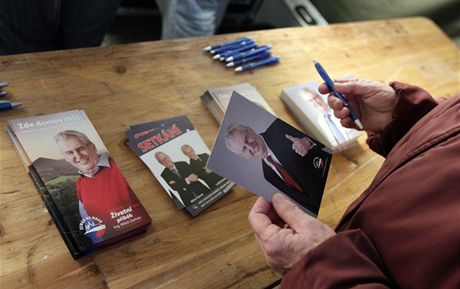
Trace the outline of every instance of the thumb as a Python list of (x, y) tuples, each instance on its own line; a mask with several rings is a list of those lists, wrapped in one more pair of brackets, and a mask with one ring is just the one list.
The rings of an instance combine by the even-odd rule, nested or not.
[(306, 222), (310, 217), (304, 212), (294, 203), (280, 193), (278, 193), (273, 196), (272, 201), (273, 206), (280, 218), (284, 220), (284, 222), (297, 232), (305, 231)]
[(296, 138), (288, 134), (285, 134), (285, 137), (293, 142), (297, 139)]
[(338, 82), (334, 83), (334, 88), (335, 88), (337, 92), (344, 94), (354, 94), (358, 93), (359, 87), (359, 85), (355, 82), (336, 83)]

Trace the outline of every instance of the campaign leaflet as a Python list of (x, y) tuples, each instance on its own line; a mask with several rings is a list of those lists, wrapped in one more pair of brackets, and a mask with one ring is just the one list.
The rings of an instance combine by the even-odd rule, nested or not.
[(211, 171), (206, 166), (210, 151), (190, 121), (185, 115), (172, 118), (130, 126), (126, 133), (128, 140), (127, 144), (142, 160), (147, 166), (163, 187), (176, 206), (180, 209), (184, 208), (194, 217), (230, 191), (235, 184)]
[(318, 84), (315, 82), (310, 82), (301, 84), (282, 89), (281, 99), (289, 108), (305, 130), (309, 134), (336, 152), (344, 150), (358, 144), (357, 139), (362, 135), (361, 131), (345, 128), (340, 124), (340, 120), (334, 116), (333, 110), (327, 104), (327, 95), (318, 93)]
[(318, 214), (332, 157), (331, 150), (311, 136), (305, 134), (234, 91), (220, 128), (210, 157), (207, 166), (221, 175), (237, 183), (268, 200), (277, 192), (281, 192), (295, 202), (308, 213), (313, 216), (317, 216)]
[(73, 257), (77, 259), (98, 249), (146, 230), (147, 225), (151, 223), (150, 217), (119, 170), (117, 164), (110, 156), (106, 147), (83, 110), (73, 110), (54, 114), (10, 120), (7, 125), (7, 129), (13, 144), (38, 190), (53, 220), (60, 232)]

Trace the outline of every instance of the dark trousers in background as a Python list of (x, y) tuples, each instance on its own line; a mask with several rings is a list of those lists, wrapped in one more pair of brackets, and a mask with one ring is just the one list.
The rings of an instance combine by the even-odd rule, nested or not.
[(100, 45), (106, 32), (110, 27), (116, 15), (121, 0), (0, 0), (0, 54), (13, 54), (40, 51), (96, 46)]

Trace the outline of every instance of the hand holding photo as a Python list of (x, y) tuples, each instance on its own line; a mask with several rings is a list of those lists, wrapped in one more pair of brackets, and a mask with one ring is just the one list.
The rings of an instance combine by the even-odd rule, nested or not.
[(286, 123), (234, 91), (221, 126), (208, 162), (207, 167), (219, 174), (243, 186), (270, 201), (275, 193), (280, 191), (294, 201), (310, 215), (317, 216), (321, 201), (331, 159), (331, 151), (321, 143)]

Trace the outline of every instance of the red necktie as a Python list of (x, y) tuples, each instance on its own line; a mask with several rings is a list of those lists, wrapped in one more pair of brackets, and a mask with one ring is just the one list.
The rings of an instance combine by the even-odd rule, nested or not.
[(302, 188), (299, 185), (289, 174), (282, 166), (282, 165), (277, 162), (278, 161), (273, 160), (271, 156), (268, 156), (267, 158), (268, 162), (274, 166), (278, 172), (282, 177), (287, 184), (291, 187), (301, 192), (304, 192)]

